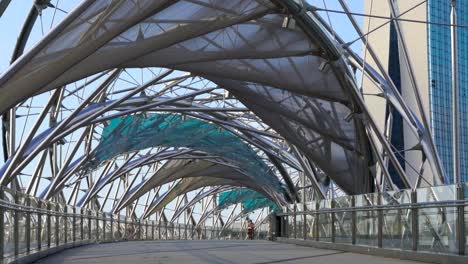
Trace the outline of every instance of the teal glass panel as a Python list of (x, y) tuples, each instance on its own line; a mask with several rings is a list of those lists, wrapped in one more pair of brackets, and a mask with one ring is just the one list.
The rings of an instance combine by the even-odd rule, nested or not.
[(279, 212), (280, 210), (278, 206), (272, 201), (261, 194), (253, 190), (247, 189), (236, 189), (238, 190), (229, 191), (221, 193), (218, 198), (218, 206), (221, 208), (226, 208), (232, 204), (241, 203), (243, 204), (243, 213), (249, 213), (261, 208), (269, 207), (272, 211)]
[(239, 168), (244, 174), (270, 190), (276, 192), (282, 192), (283, 188), (278, 178), (271, 173), (268, 166), (252, 147), (232, 133), (221, 128), (211, 123), (179, 114), (167, 114), (146, 113), (116, 118), (110, 120), (108, 125), (104, 127), (99, 144), (91, 154), (91, 167), (94, 168), (104, 161), (123, 153), (159, 146), (174, 147), (185, 147), (221, 157)]

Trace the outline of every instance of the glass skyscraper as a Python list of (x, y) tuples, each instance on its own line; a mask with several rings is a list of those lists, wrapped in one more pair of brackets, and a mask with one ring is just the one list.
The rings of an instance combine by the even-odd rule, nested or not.
[[(444, 25), (428, 24), (428, 47), (430, 110), (431, 128), (439, 154), (450, 183), (454, 183), (453, 170), (452, 135), (452, 92), (451, 45), (451, 27)], [(458, 27), (457, 31), (458, 35), (458, 53), (459, 71), (458, 78), (459, 84), (460, 152), (460, 174), (461, 181), (468, 182), (468, 99), (467, 95), (468, 91), (468, 28), (464, 27)], [(428, 22), (450, 24), (450, 0), (428, 0), (427, 5), (427, 18)], [(468, 25), (468, 0), (457, 0), (457, 25)]]

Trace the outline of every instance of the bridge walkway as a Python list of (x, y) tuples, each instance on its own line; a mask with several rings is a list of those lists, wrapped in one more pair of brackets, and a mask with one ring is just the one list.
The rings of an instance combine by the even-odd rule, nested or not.
[(339, 264), (390, 264), (421, 263), (419, 262), (407, 261), (331, 250), (327, 250), (266, 241), (207, 240), (193, 241), (171, 240), (173, 241), (140, 241), (109, 243), (85, 246), (66, 250), (38, 261), (35, 263), (46, 264), (118, 264), (123, 263), (138, 264), (142, 263), (161, 264), (171, 263), (184, 264), (197, 264), (201, 263), (216, 264), (267, 264), (280, 263), (291, 264), (316, 263)]

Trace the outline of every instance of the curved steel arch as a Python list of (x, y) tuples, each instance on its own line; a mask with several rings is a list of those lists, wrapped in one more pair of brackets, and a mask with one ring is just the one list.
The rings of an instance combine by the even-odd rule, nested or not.
[[(219, 78), (233, 78), (238, 80), (257, 81), (265, 85), (270, 85), (282, 87), (295, 93), (305, 94), (319, 98), (333, 100), (322, 102), (331, 105), (319, 110), (322, 116), (333, 115), (344, 115), (335, 120), (344, 118), (351, 113), (338, 112), (326, 113), (331, 109), (338, 106), (339, 102), (347, 103), (351, 108), (355, 108), (352, 97), (347, 95), (342, 82), (336, 79), (336, 76), (320, 70), (316, 70), (314, 79), (309, 78), (303, 79), (304, 73), (314, 67), (319, 68), (321, 64), (327, 63), (326, 59), (322, 58), (323, 55), (334, 58), (338, 51), (330, 52), (334, 50), (320, 42), (311, 42), (299, 31), (278, 26), (278, 22), (285, 17), (277, 12), (277, 7), (266, 2), (251, 2), (252, 6), (247, 8), (244, 3), (225, 3), (217, 2), (212, 4), (209, 8), (215, 8), (222, 5), (231, 5), (235, 8), (228, 13), (225, 8), (222, 12), (226, 12), (227, 17), (220, 17), (218, 23), (212, 23), (213, 27), (203, 27), (201, 28), (196, 25), (187, 25), (187, 27), (193, 26), (199, 31), (195, 34), (188, 33), (181, 29), (174, 32), (169, 32), (166, 34), (189, 34), (177, 40), (182, 41), (202, 36), (233, 25), (242, 25), (248, 28), (253, 19), (257, 19), (256, 25), (280, 32), (286, 35), (291, 35), (294, 40), (292, 43), (296, 44), (296, 50), (300, 50), (300, 53), (292, 54), (281, 54), (276, 58), (269, 57), (267, 54), (262, 55), (258, 52), (260, 59), (247, 59), (227, 60), (225, 49), (217, 49), (223, 51), (223, 53), (217, 51), (218, 56), (210, 58), (210, 62), (199, 62), (187, 64), (187, 62), (180, 61), (170, 66), (177, 69), (195, 72), (210, 79), (217, 79), (219, 83)], [(369, 191), (372, 187), (367, 163), (369, 159), (368, 149), (366, 141), (364, 128), (359, 119), (352, 118), (352, 128), (346, 128), (342, 131), (354, 131), (348, 136), (354, 142), (353, 151), (335, 146), (331, 141), (339, 137), (327, 136), (320, 136), (316, 131), (320, 131), (317, 125), (315, 130), (307, 129), (308, 142), (298, 141), (302, 136), (300, 131), (293, 133), (288, 136), (288, 140), (296, 139), (294, 143), (308, 152), (308, 155), (325, 171), (339, 183), (343, 188), (352, 193), (360, 193)], [(118, 41), (119, 37), (129, 33), (124, 32), (135, 28), (135, 24), (137, 24), (150, 16), (158, 17), (158, 12), (154, 12), (150, 14), (152, 6), (163, 13), (166, 9), (162, 10), (158, 8), (174, 8), (178, 4), (173, 4), (168, 7), (156, 3), (152, 4), (148, 2), (148, 9), (140, 10), (134, 13), (137, 22), (127, 23), (120, 25), (116, 25), (115, 31), (106, 37), (104, 35), (95, 39), (88, 39), (87, 45), (79, 45), (67, 50), (67, 54), (59, 55), (61, 63), (65, 64), (70, 63), (74, 60), (74, 73), (79, 68), (83, 68), (87, 61), (97, 58), (102, 55), (104, 50), (100, 49), (97, 53), (91, 50), (85, 51), (87, 46), (96, 45), (103, 45), (113, 37), (116, 42), (109, 42), (109, 48), (116, 45), (130, 53), (136, 52), (131, 45), (138, 45), (138, 37), (133, 42), (123, 45)], [(264, 62), (274, 65), (282, 62), (287, 63), (291, 63), (290, 67), (282, 67), (283, 71), (291, 71), (296, 77), (285, 82), (284, 78), (276, 78), (272, 75), (273, 71), (266, 67), (258, 66), (257, 72), (246, 70), (239, 71), (239, 66), (244, 65), (248, 70), (249, 64)], [(15, 71), (22, 63), (26, 68), (39, 55), (38, 51), (47, 46), (49, 50), (56, 40), (49, 39), (43, 41), (17, 64), (10, 69), (9, 73), (13, 75)], [(147, 48), (149, 47), (153, 50), (159, 48), (169, 48), (175, 43), (169, 42), (163, 45), (165, 39), (160, 36), (156, 39), (149, 35), (148, 40), (152, 45), (146, 47), (146, 52), (153, 52)], [(38, 87), (42, 86), (39, 83), (49, 79), (54, 75), (54, 71), (47, 71), (46, 76), (38, 72), (32, 74), (38, 78)], [(0, 84), (4, 84), (0, 91), (5, 91), (14, 84), (11, 82), (4, 83), (10, 76), (7, 72), (0, 81)], [(61, 37), (59, 31), (69, 27), (66, 23), (72, 23), (72, 20), (66, 20), (51, 35), (57, 34), (57, 39)], [(316, 89), (305, 89), (304, 85), (322, 85), (328, 82), (327, 91)], [(278, 46), (273, 40), (268, 42), (272, 44), (271, 49), (281, 53), (278, 48), (287, 49), (286, 46)], [(296, 124), (285, 124), (283, 119), (283, 124), (276, 124), (274, 128), (279, 129), (283, 126), (303, 126), (303, 122)], [(67, 79), (66, 74), (74, 74), (71, 72), (63, 74), (55, 71), (57, 79)], [(330, 148), (320, 147), (322, 143), (316, 141), (323, 141), (333, 146)], [(98, 64), (92, 63), (93, 67), (87, 67), (86, 71), (99, 68)], [(85, 53), (89, 55), (86, 59), (77, 64), (79, 57), (85, 56)], [(99, 61), (105, 62), (107, 69), (110, 65), (110, 61), (100, 58)], [(87, 9), (90, 4), (86, 3), (81, 6), (78, 10)], [(190, 54), (196, 54), (196, 52), (183, 54), (183, 58), (191, 58)], [(360, 179), (357, 184), (349, 184), (357, 181), (349, 181), (350, 178), (356, 178)], [(327, 52), (324, 54), (319, 52), (321, 56), (317, 57), (316, 49)], [(148, 45), (144, 36), (139, 37), (143, 37), (141, 45)], [(200, 8), (208, 8), (199, 3), (191, 3), (187, 5), (193, 5), (200, 4)], [(312, 111), (306, 110), (303, 115), (311, 115)], [(51, 88), (55, 86), (59, 83), (55, 82), (49, 84)], [(328, 163), (322, 158), (324, 155), (328, 155)], [(124, 58), (120, 58), (119, 64), (123, 66)], [(132, 65), (138, 66), (142, 66), (141, 62), (136, 62)], [(54, 52), (54, 56), (61, 53), (60, 49)], [(227, 63), (234, 63), (233, 67), (229, 68)], [(311, 102), (306, 96), (301, 99)], [(126, 58), (127, 62), (132, 63), (131, 58)], [(218, 70), (220, 65), (224, 66), (222, 71)], [(46, 56), (42, 60), (53, 59)], [(231, 85), (224, 87), (232, 90)], [(140, 55), (145, 49), (139, 49)], [(338, 124), (346, 125), (341, 120)], [(204, 16), (200, 13), (194, 14), (194, 16), (199, 15)], [(103, 10), (104, 14), (111, 11)], [(133, 58), (141, 56), (134, 54)], [(248, 13), (240, 13), (241, 8), (243, 11)], [(161, 42), (159, 46), (154, 43)], [(364, 155), (364, 160), (359, 157)], [(265, 121), (265, 115), (261, 115)], [(88, 35), (81, 40), (87, 39)], [(266, 123), (272, 124), (271, 120)], [(333, 163), (332, 167), (327, 165)], [(271, 16), (270, 13), (277, 13)], [(315, 117), (309, 120), (318, 119)], [(332, 131), (326, 127), (327, 131)], [(343, 105), (344, 109), (348, 106)], [(17, 80), (21, 83), (23, 80)], [(76, 55), (74, 59), (71, 58)], [(257, 112), (262, 111), (258, 109)]]
[[(106, 81), (84, 100), (78, 108), (90, 110), (88, 118), (72, 120), (82, 112), (76, 111), (48, 130), (50, 134), (28, 139), (0, 172), (4, 184), (16, 178), (35, 156), (54, 148), (69, 134), (83, 128), (92, 136), (96, 136), (95, 125), (116, 116), (143, 111), (185, 111), (189, 115), (214, 122), (224, 128), (237, 133), (239, 137), (264, 151), (286, 181), (290, 178), (286, 169), (281, 170), (282, 162), (307, 173), (313, 184), (316, 180), (310, 171), (319, 170), (327, 177), (332, 177), (348, 194), (372, 191), (375, 175), (368, 170), (376, 164), (375, 157), (382, 159), (388, 157), (397, 169), (406, 187), (415, 187), (401, 167), (390, 144), (371, 119), (348, 66), (354, 64), (358, 68), (364, 66), (363, 71), (379, 85), (388, 101), (401, 112), (405, 120), (420, 140), (422, 150), (440, 183), (444, 178), (439, 166), (437, 154), (431, 145), (429, 132), (395, 91), (390, 79), (381, 76), (358, 57), (343, 42), (339, 45), (328, 35), (331, 31), (307, 6), (295, 1), (252, 1), (239, 4), (213, 0), (210, 4), (196, 1), (141, 1), (147, 8), (130, 12), (128, 18), (117, 21), (119, 29), (112, 32), (99, 32), (99, 23), (92, 26), (76, 43), (62, 42), (64, 33), (71, 34), (76, 30), (78, 16), (84, 20), (91, 15), (113, 18), (100, 1), (85, 1), (33, 49), (27, 53), (0, 78), (0, 102), (9, 93), (18, 100), (23, 100), (42, 91), (70, 83), (92, 74), (116, 67), (144, 67), (155, 66), (171, 68), (161, 76), (167, 79), (178, 70), (190, 72), (186, 77), (200, 76), (217, 84), (217, 88), (225, 89), (259, 118), (268, 128), (247, 126), (240, 118), (225, 114), (212, 105), (195, 105), (195, 96), (206, 94), (214, 95), (213, 89), (201, 89), (181, 98), (137, 97), (153, 84), (165, 81), (157, 79), (139, 87), (129, 89), (130, 93), (119, 99), (111, 98), (112, 93), (108, 89), (113, 81)], [(199, 21), (180, 18), (169, 20), (164, 15), (184, 4), (212, 10), (206, 16), (211, 24), (207, 26)], [(149, 36), (137, 25), (159, 22), (175, 25), (175, 32), (182, 33), (195, 29), (180, 38), (168, 29), (156, 37)], [(84, 159), (71, 159), (57, 172), (52, 173), (59, 186), (65, 185), (61, 176), (66, 178)], [(299, 148), (306, 158), (299, 163), (273, 139)], [(56, 95), (44, 109), (44, 116), (59, 105), (65, 88), (59, 88)], [(270, 35), (286, 41), (275, 42), (268, 38), (260, 42), (250, 35), (243, 35), (242, 31), (255, 32), (260, 36)], [(218, 43), (216, 35), (240, 38), (238, 42)], [(65, 67), (58, 69), (48, 69), (47, 60), (59, 63)], [(116, 9), (132, 4), (121, 1), (112, 1)], [(15, 84), (37, 82), (37, 90), (24, 86)], [(114, 47), (123, 57), (110, 58)], [(324, 77), (319, 82), (310, 82), (311, 75)], [(100, 12), (90, 12), (89, 8), (102, 4)], [(320, 91), (314, 88), (325, 83), (328, 90)], [(11, 105), (0, 103), (2, 114)], [(110, 75), (117, 78), (124, 69), (115, 71)], [(50, 45), (64, 43), (65, 50)], [(310, 74), (305, 80), (297, 77), (303, 77), (301, 70)], [(375, 145), (380, 143), (383, 150), (381, 155)], [(348, 62), (347, 53), (358, 63)], [(88, 137), (83, 133), (79, 140), (86, 141)], [(235, 6), (233, 8), (220, 8), (223, 4)], [(293, 193), (293, 183), (287, 183)], [(372, 134), (376, 135), (378, 142), (374, 142)], [(320, 184), (314, 187), (322, 192)], [(386, 166), (380, 161), (383, 172)], [(41, 70), (45, 75), (39, 79)], [(89, 52), (80, 52), (87, 47)], [(128, 33), (135, 28), (134, 35)], [(279, 134), (271, 133), (271, 128)]]

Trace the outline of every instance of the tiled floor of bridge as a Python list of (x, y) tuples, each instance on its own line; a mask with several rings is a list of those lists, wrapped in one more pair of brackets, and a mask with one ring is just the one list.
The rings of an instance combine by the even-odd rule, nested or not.
[(358, 264), (371, 263), (375, 264), (418, 263), (414, 262), (336, 251), (311, 248), (265, 241), (140, 241), (138, 242), (124, 242), (93, 245), (70, 249), (41, 260), (35, 263), (52, 264), (64, 263), (77, 264), (111, 264), (126, 263), (135, 264), (140, 263), (163, 264), (167, 263), (194, 264), (202, 263), (217, 264), (254, 264), (285, 263), (289, 264), (312, 263), (343, 264)]

